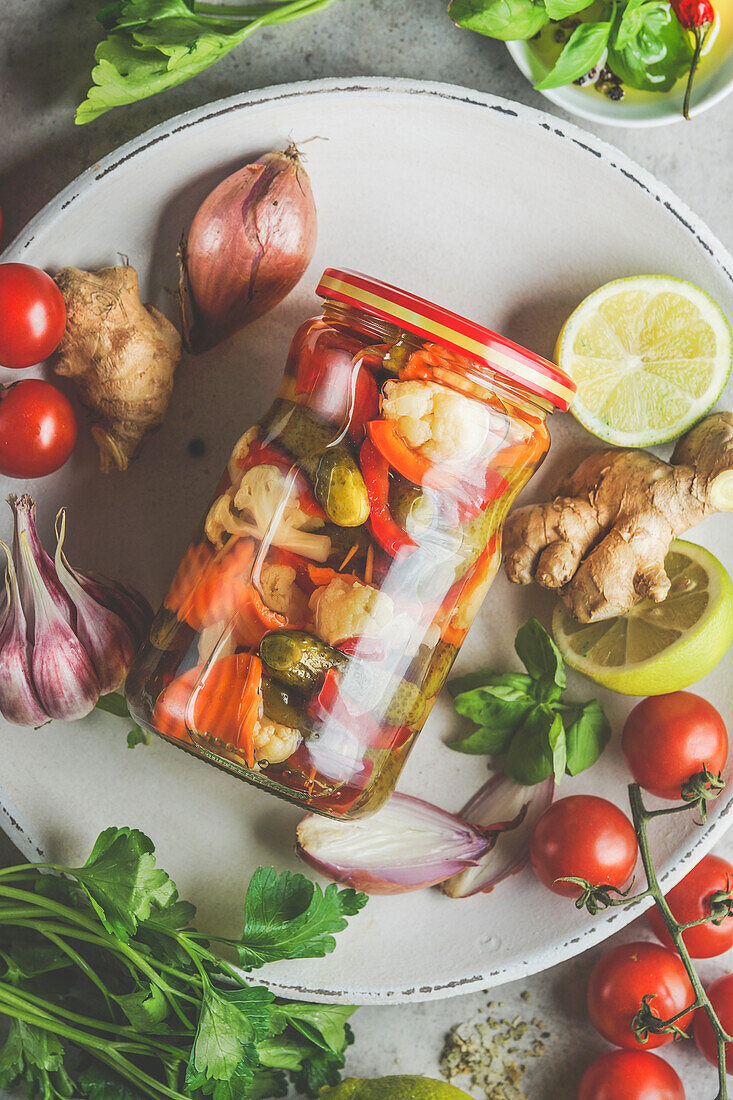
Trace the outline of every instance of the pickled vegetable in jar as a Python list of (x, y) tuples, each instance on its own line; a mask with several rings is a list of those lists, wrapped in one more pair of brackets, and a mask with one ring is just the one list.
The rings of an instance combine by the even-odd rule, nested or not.
[(500, 565), (502, 524), (517, 495), (545, 457), (550, 441), (544, 417), (554, 407), (567, 408), (575, 387), (557, 367), (489, 330), (392, 286), (349, 272), (328, 269), (317, 290), (325, 300), (322, 314), (305, 322), (294, 336), (278, 397), (264, 418), (240, 437), (199, 531), (185, 554), (127, 683), (129, 707), (139, 723), (189, 752), (313, 811), (346, 819), (377, 810), (391, 792)]

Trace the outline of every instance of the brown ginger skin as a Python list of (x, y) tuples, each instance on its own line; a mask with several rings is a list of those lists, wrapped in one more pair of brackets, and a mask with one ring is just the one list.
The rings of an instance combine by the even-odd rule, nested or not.
[(510, 515), (504, 534), (504, 565), (509, 581), (525, 585), (534, 580), (546, 588), (560, 590), (568, 610), (581, 622), (594, 622), (627, 613), (640, 599), (665, 600), (671, 584), (663, 565), (670, 543), (715, 511), (733, 511), (733, 413), (712, 413), (680, 440), (669, 464), (642, 450), (616, 449), (594, 452), (558, 485), (558, 495), (550, 502), (522, 507)]
[(78, 388), (80, 399), (91, 413), (93, 437), (99, 448), (101, 469), (105, 472), (115, 469), (124, 470), (138, 451), (144, 436), (162, 423), (172, 391), (174, 373), (182, 354), (181, 338), (175, 326), (152, 305), (144, 305), (140, 299), (137, 272), (128, 265), (88, 272), (71, 267), (62, 269), (54, 278), (66, 301), (67, 327), (57, 352), (54, 370), (58, 375), (72, 379)]

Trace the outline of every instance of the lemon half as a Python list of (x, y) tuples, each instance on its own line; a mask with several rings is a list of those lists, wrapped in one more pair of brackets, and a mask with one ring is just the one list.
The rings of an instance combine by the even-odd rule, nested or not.
[(565, 323), (556, 342), (556, 363), (572, 377), (579, 389), (570, 410), (588, 431), (611, 444), (634, 447), (646, 447), (676, 439), (706, 414), (717, 401), (730, 375), (733, 352), (730, 326), (720, 307), (707, 293), (682, 279), (646, 274), (607, 283), (584, 300)]
[(704, 677), (719, 663), (733, 642), (733, 582), (724, 567), (710, 552), (695, 544), (679, 540), (672, 543), (664, 565), (672, 583), (669, 595), (661, 604), (644, 599), (626, 615), (588, 624), (578, 623), (561, 603), (554, 612), (552, 628), (555, 640), (568, 665), (597, 683), (621, 694), (645, 696), (668, 693), (686, 688)]

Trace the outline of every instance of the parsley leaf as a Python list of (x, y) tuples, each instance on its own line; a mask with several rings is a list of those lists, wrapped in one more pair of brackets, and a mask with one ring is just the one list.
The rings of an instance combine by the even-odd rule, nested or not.
[(112, 108), (134, 102), (176, 86), (220, 60), (257, 29), (297, 19), (327, 7), (334, 0), (271, 0), (265, 8), (260, 2), (241, 5), (207, 4), (205, 12), (197, 13), (195, 0), (118, 0), (112, 3), (103, 0), (97, 17), (109, 34), (95, 49), (96, 64), (92, 72), (93, 85), (76, 113), (77, 125), (90, 122)]
[(245, 899), (245, 929), (239, 940), (233, 943), (241, 966), (248, 970), (276, 960), (301, 958), (320, 958), (333, 951), (335, 946), (334, 934), (346, 928), (347, 917), (355, 915), (367, 902), (367, 896), (352, 889), (340, 889), (332, 883), (325, 890), (301, 875), (288, 872), (277, 873), (274, 868), (259, 868), (252, 877)]
[(186, 1085), (192, 1089), (199, 1089), (209, 1081), (231, 1082), (236, 1075), (238, 1088), (244, 1089), (251, 1083), (258, 1060), (256, 1044), (267, 1037), (270, 1027), (270, 1007), (275, 997), (267, 989), (248, 987), (232, 990), (219, 990), (207, 981), (204, 986), (202, 1008), (186, 1075)]
[(165, 871), (156, 868), (152, 841), (138, 830), (111, 827), (100, 834), (84, 867), (75, 869), (71, 873), (82, 886), (107, 930), (124, 941), (136, 933), (138, 922), (146, 920), (150, 915), (152, 905), (162, 909), (178, 900), (176, 887)]
[(142, 1096), (138, 1091), (133, 1089), (124, 1081), (105, 1066), (95, 1062), (79, 1073), (78, 1080), (81, 1093), (87, 1100), (142, 1100)]
[(281, 1016), (315, 1045), (327, 1050), (338, 1053), (343, 1049), (346, 1043), (346, 1022), (356, 1010), (355, 1006), (342, 1005), (296, 1004), (277, 1005), (276, 1014)]

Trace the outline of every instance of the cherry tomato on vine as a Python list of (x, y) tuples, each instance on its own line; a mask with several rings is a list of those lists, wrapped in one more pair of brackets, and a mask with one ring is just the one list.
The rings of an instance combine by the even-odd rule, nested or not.
[[(646, 942), (634, 942), (616, 947), (602, 956), (592, 969), (587, 988), (587, 1005), (589, 1018), (597, 1031), (611, 1043), (625, 1049), (639, 1051), (642, 1047), (632, 1028), (632, 1020), (639, 1011), (644, 997), (651, 995), (650, 1010), (657, 1018), (666, 1020), (682, 1012), (686, 1006), (694, 1003), (695, 995), (683, 964), (678, 955), (657, 944)], [(673, 1042), (673, 1033), (650, 1034), (642, 1049), (648, 1050)], [(690, 1011), (675, 1023), (684, 1032), (692, 1018)]]
[(36, 478), (52, 473), (66, 462), (73, 450), (77, 435), (77, 425), (73, 408), (68, 400), (55, 386), (41, 379), (27, 379), (0, 389), (0, 474), (18, 478)]
[(589, 1066), (582, 1078), (576, 1100), (686, 1100), (685, 1091), (680, 1078), (671, 1066), (659, 1056), (641, 1051), (626, 1051), (619, 1050), (606, 1053)]
[(594, 796), (579, 795), (562, 798), (550, 805), (537, 822), (530, 843), (530, 860), (535, 873), (542, 883), (554, 892), (566, 897), (580, 897), (581, 889), (574, 884), (555, 881), (566, 876), (586, 879), (593, 885), (609, 884), (622, 889), (630, 880), (637, 860), (637, 840), (632, 824), (623, 812), (611, 802)]
[(66, 325), (66, 310), (63, 296), (54, 281), (42, 270), (25, 264), (7, 263), (0, 265), (0, 365), (13, 369), (21, 369), (40, 363), (56, 349), (63, 335)]
[[(708, 997), (723, 1029), (730, 1035), (733, 1027), (733, 974), (727, 974), (713, 981), (706, 989)], [(704, 1009), (698, 1009), (695, 1015), (693, 1030), (695, 1043), (702, 1054), (712, 1064), (717, 1065), (717, 1049), (714, 1031)], [(726, 1044), (725, 1053), (727, 1074), (733, 1074), (733, 1044)]]
[(662, 798), (679, 801), (683, 784), (705, 766), (715, 774), (723, 770), (728, 757), (728, 736), (724, 721), (713, 705), (694, 693), (681, 691), (665, 695), (649, 697), (637, 705), (629, 715), (622, 736), (622, 749), (631, 774), (642, 788)]
[[(706, 855), (694, 869), (665, 896), (675, 919), (681, 923), (688, 923), (706, 916), (710, 911), (710, 898), (717, 893), (733, 890), (733, 864), (715, 855)], [(719, 955), (733, 947), (733, 916), (727, 916), (719, 926), (710, 922), (683, 931), (682, 935), (689, 954), (694, 958), (707, 958)], [(673, 943), (658, 909), (654, 907), (648, 914), (647, 918), (652, 931), (665, 946), (673, 950)]]

